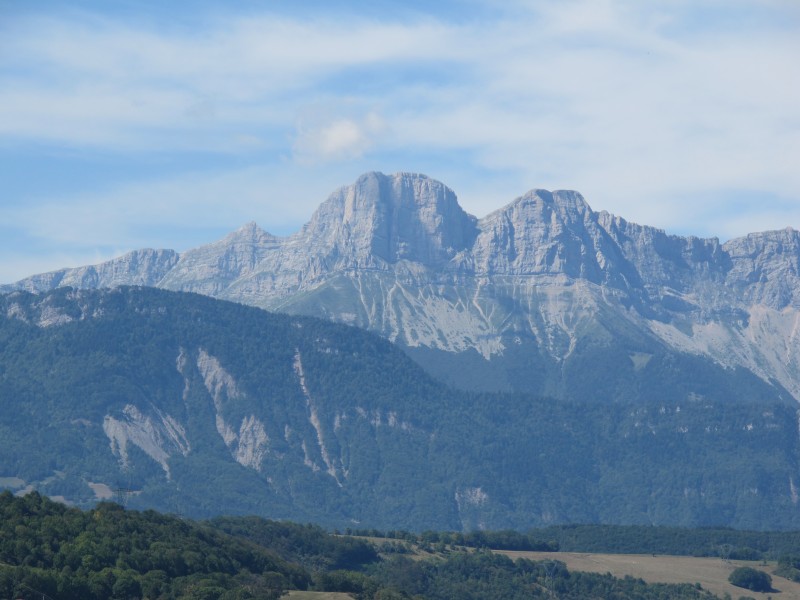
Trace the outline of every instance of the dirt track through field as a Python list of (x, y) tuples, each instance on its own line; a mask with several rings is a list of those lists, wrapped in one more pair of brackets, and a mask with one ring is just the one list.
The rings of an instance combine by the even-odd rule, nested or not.
[[(569, 570), (599, 573), (609, 572), (616, 577), (630, 576), (642, 579), (649, 583), (700, 583), (704, 589), (708, 590), (721, 598), (726, 592), (735, 600), (742, 596), (750, 596), (758, 600), (800, 600), (800, 584), (774, 575), (775, 563), (769, 563), (765, 566), (756, 561), (724, 561), (718, 558), (701, 558), (677, 556), (598, 554), (559, 552), (555, 553), (498, 551), (514, 559), (519, 558), (528, 558), (532, 560), (558, 560), (564, 562)], [(732, 586), (727, 580), (730, 573), (738, 566), (747, 566), (764, 571), (772, 577), (774, 593), (759, 593)]]

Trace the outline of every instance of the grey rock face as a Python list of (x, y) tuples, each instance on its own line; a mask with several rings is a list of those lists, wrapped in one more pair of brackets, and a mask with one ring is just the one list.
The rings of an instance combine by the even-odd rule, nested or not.
[(155, 285), (169, 289), (180, 289), (215, 296), (221, 294), (239, 279), (247, 277), (257, 271), (260, 265), (280, 247), (279, 239), (262, 230), (254, 223), (249, 223), (219, 241), (200, 248), (188, 251), (181, 255), (180, 259), (172, 269), (164, 273), (161, 279)]
[(88, 288), (132, 284), (196, 292), (276, 310), (314, 315), (367, 328), (409, 348), (427, 348), (453, 353), (476, 352), (485, 359), (497, 362), (526, 338), (555, 364), (564, 364), (583, 343), (606, 344), (613, 340), (633, 348), (667, 348), (706, 357), (726, 367), (745, 367), (766, 381), (776, 381), (800, 400), (800, 342), (792, 333), (800, 318), (800, 234), (793, 230), (759, 233), (720, 244), (719, 240), (676, 236), (602, 212), (594, 212), (578, 192), (533, 190), (479, 221), (462, 210), (452, 190), (425, 175), (369, 173), (332, 194), (298, 233), (284, 238), (272, 236), (251, 223), (217, 242), (178, 255), (171, 251), (141, 250), (100, 265), (34, 276), (1, 289), (39, 291), (65, 286)]
[(609, 285), (628, 290), (631, 283), (624, 278), (625, 273), (636, 277), (636, 273), (579, 193), (568, 191), (533, 190), (502, 209), (479, 221), (480, 234), (473, 252), (475, 259), (475, 274), (484, 276), (501, 275), (564, 275), (570, 278), (586, 280), (596, 284)]
[(790, 228), (784, 230), (750, 234), (742, 238), (731, 240), (723, 246), (731, 261), (731, 268), (727, 273), (726, 284), (739, 292), (746, 302), (764, 305), (779, 309), (787, 307), (800, 308), (800, 233)]
[(361, 176), (354, 185), (341, 188), (320, 207), (298, 236), (314, 247), (327, 250), (328, 256), (343, 260), (342, 265), (381, 267), (404, 259), (435, 268), (449, 261), (459, 252), (470, 248), (478, 232), (475, 219), (461, 209), (452, 190), (429, 178), (403, 173), (389, 177), (375, 172)]
[(98, 265), (63, 269), (48, 273), (33, 276), (11, 285), (0, 286), (0, 292), (22, 290), (37, 293), (61, 287), (90, 288), (105, 288), (126, 285), (155, 286), (177, 264), (179, 257), (174, 250), (162, 250), (144, 249), (134, 251), (112, 260)]

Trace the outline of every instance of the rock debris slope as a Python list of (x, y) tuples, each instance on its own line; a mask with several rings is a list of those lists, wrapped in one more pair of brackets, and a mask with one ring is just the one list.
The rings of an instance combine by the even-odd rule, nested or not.
[(602, 212), (593, 211), (578, 192), (533, 190), (480, 220), (462, 211), (452, 190), (424, 175), (368, 173), (332, 194), (298, 233), (285, 238), (274, 237), (251, 222), (218, 242), (180, 254), (165, 250), (141, 250), (97, 266), (41, 274), (1, 288), (40, 292), (62, 286), (90, 288), (132, 284), (199, 293), (278, 311), (318, 316), (371, 330), (401, 345), (429, 371), (460, 387), (500, 390), (522, 390), (561, 396), (595, 396), (601, 400), (650, 393), (659, 373), (675, 370), (680, 397), (703, 397), (703, 383), (728, 375), (753, 376), (767, 385), (769, 396), (800, 399), (800, 342), (797, 335), (800, 311), (800, 234), (791, 229), (753, 234), (721, 244), (718, 240), (676, 236)]

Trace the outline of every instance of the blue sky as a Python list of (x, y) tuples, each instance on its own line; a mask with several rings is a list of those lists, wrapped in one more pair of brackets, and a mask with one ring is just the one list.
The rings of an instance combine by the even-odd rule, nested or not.
[(794, 0), (584, 0), (484, 2), (336, 2), (63, 2), (0, 0), (0, 283), (61, 267), (95, 263), (140, 247), (191, 248), (217, 239), (250, 220), (277, 235), (295, 232), (331, 192), (369, 170), (422, 172), (451, 186), (466, 210), (480, 218), (532, 188), (577, 189), (592, 207), (675, 233), (729, 238), (760, 230), (800, 226), (800, 4)]

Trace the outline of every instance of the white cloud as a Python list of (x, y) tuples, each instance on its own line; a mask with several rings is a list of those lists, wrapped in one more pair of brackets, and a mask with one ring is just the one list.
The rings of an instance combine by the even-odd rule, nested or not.
[[(206, 30), (192, 33), (156, 30), (80, 15), (84, 18), (29, 18), (4, 31), (0, 45), (0, 110), (4, 115), (0, 135), (57, 141), (66, 144), (107, 146), (116, 149), (176, 149), (197, 148), (198, 132), (245, 125), (289, 129), (296, 118), (297, 95), (312, 95), (322, 79), (333, 77), (347, 69), (395, 61), (438, 60), (452, 53), (450, 28), (432, 23), (385, 24), (355, 20), (351, 22), (301, 21), (271, 16), (221, 19), (209, 24)], [(204, 137), (202, 149), (220, 150), (213, 137)]]
[(372, 112), (360, 119), (345, 117), (338, 117), (319, 122), (309, 124), (301, 122), (298, 126), (297, 136), (293, 148), (295, 157), (302, 162), (309, 163), (348, 159), (360, 157), (371, 147), (378, 136), (385, 132), (386, 126), (384, 121), (376, 113)]

